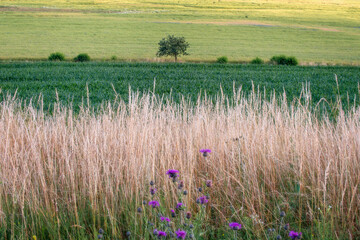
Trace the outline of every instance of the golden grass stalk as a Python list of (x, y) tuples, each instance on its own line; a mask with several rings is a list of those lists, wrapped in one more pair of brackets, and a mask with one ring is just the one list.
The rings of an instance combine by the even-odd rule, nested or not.
[[(225, 223), (231, 217), (257, 215), (266, 223), (274, 220), (280, 209), (293, 214), (299, 227), (306, 226), (315, 229), (313, 220), (318, 219), (318, 210), (330, 217), (334, 234), (347, 229), (355, 229), (360, 213), (360, 108), (354, 108), (346, 114), (341, 110), (334, 121), (327, 116), (317, 117), (309, 104), (288, 103), (285, 96), (279, 101), (274, 97), (269, 100), (254, 92), (246, 98), (239, 89), (232, 97), (220, 96), (213, 101), (199, 97), (197, 104), (192, 104), (184, 99), (179, 104), (148, 94), (131, 93), (128, 104), (121, 101), (106, 104), (97, 112), (85, 107), (76, 115), (71, 108), (55, 104), (53, 113), (49, 114), (13, 99), (3, 101), (0, 105), (0, 217), (2, 226), (10, 229), (5, 219), (21, 214), (24, 236), (32, 236), (36, 220), (31, 220), (33, 227), (28, 223), (36, 214), (49, 215), (55, 224), (62, 225), (58, 208), (74, 214), (74, 218), (67, 219), (74, 227), (87, 228), (79, 218), (86, 205), (90, 205), (93, 219), (88, 222), (97, 228), (101, 222), (100, 216), (107, 216), (113, 235), (124, 229), (126, 224), (116, 218), (122, 214), (133, 216), (135, 209), (130, 209), (124, 203), (139, 205), (148, 189), (148, 181), (154, 180), (168, 190), (164, 198), (170, 198), (171, 185), (165, 173), (170, 168), (178, 169), (187, 189), (192, 190), (208, 178), (214, 182), (211, 203), (216, 211), (217, 224)], [(198, 152), (202, 148), (209, 148), (213, 151), (207, 159)], [(229, 204), (237, 209), (236, 215), (230, 215)], [(168, 199), (169, 208), (175, 199)]]

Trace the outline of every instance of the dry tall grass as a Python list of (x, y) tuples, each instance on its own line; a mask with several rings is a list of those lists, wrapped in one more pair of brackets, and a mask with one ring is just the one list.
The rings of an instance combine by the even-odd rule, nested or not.
[[(325, 226), (316, 224), (320, 219), (330, 224), (332, 237), (341, 236), (354, 239), (359, 229), (360, 203), (360, 108), (355, 108), (346, 114), (340, 110), (336, 121), (330, 121), (328, 116), (316, 117), (309, 106), (298, 103), (288, 104), (285, 98), (279, 103), (275, 98), (269, 102), (257, 94), (245, 98), (239, 90), (233, 98), (220, 97), (213, 103), (209, 100), (199, 100), (194, 106), (185, 100), (179, 104), (163, 101), (149, 94), (141, 97), (134, 92), (128, 103), (120, 102), (104, 106), (102, 110), (96, 113), (88, 108), (83, 108), (79, 114), (74, 114), (70, 108), (57, 106), (53, 114), (49, 115), (29, 105), (24, 107), (16, 100), (3, 101), (0, 106), (0, 217), (4, 235), (28, 238), (40, 228), (40, 219), (45, 219), (48, 225), (57, 226), (54, 234), (50, 231), (49, 236), (62, 235), (61, 225), (70, 224), (72, 228), (82, 229), (104, 227), (111, 234), (116, 235), (134, 221), (134, 207), (139, 205), (151, 179), (155, 179), (158, 184), (169, 190), (171, 186), (165, 172), (171, 168), (178, 169), (188, 189), (194, 189), (203, 179), (212, 179), (214, 184), (211, 201), (218, 220), (216, 224), (225, 223), (231, 212), (227, 208), (230, 204), (239, 210), (236, 214), (241, 222), (245, 216), (256, 214), (266, 223), (257, 230), (262, 232), (270, 221), (274, 221), (280, 209), (285, 210), (298, 228), (309, 228), (316, 234)], [(209, 158), (203, 158), (199, 152), (200, 148), (209, 148), (213, 151)], [(89, 219), (85, 221), (84, 209), (88, 210)]]

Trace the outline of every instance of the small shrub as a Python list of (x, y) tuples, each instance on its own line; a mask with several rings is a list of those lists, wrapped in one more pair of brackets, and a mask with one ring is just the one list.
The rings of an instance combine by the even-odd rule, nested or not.
[(287, 57), (284, 55), (280, 55), (278, 56), (274, 56), (269, 60), (273, 63), (280, 65), (287, 65), (296, 66), (298, 63), (297, 59), (294, 57)]
[(228, 63), (228, 58), (225, 56), (221, 56), (223, 57), (218, 57), (216, 62), (219, 63), (223, 64)]
[(74, 58), (74, 61), (77, 62), (83, 62), (90, 61), (90, 57), (89, 55), (85, 53), (82, 53), (80, 54)]
[(297, 61), (296, 57), (292, 56), (290, 57), (288, 57), (287, 60), (287, 65), (294, 66), (298, 65), (298, 59)]
[(280, 65), (286, 65), (287, 61), (287, 57), (284, 55), (280, 55), (278, 56), (273, 56), (270, 60), (272, 63)]
[(49, 61), (64, 61), (65, 59), (65, 55), (63, 53), (59, 52), (54, 52), (56, 53), (51, 53), (49, 57), (48, 58)]
[(112, 61), (116, 61), (117, 60), (117, 56), (115, 55), (114, 54), (111, 58)]
[(261, 58), (257, 57), (251, 61), (251, 64), (263, 64), (264, 62)]

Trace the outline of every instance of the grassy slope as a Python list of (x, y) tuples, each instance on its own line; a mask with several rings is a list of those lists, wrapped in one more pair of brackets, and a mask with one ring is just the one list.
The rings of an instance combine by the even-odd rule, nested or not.
[[(190, 56), (182, 58), (188, 60), (215, 60), (218, 56), (227, 55), (231, 61), (249, 60), (257, 56), (267, 59), (276, 54), (296, 55), (301, 61), (311, 62), (360, 63), (360, 19), (359, 14), (360, 4), (355, 1), (331, 1), (324, 4), (320, 1), (304, 1), (293, 3), (278, 1), (192, 1), (139, 1), (135, 0), (121, 1), (50, 1), (5, 1), (0, 1), (0, 6), (5, 6), (0, 13), (1, 44), (0, 59), (25, 58), (46, 58), (51, 52), (58, 51), (64, 52), (70, 59), (80, 52), (86, 52), (96, 59), (110, 58), (113, 54), (122, 59), (154, 59), (158, 40), (168, 34), (184, 35), (191, 44)], [(9, 6), (27, 7), (20, 11)], [(78, 9), (70, 12), (69, 9)]]

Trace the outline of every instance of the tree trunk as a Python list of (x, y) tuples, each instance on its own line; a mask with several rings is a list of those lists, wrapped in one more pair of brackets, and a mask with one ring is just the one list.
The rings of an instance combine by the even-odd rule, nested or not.
[(175, 62), (177, 62), (177, 55), (175, 53)]

